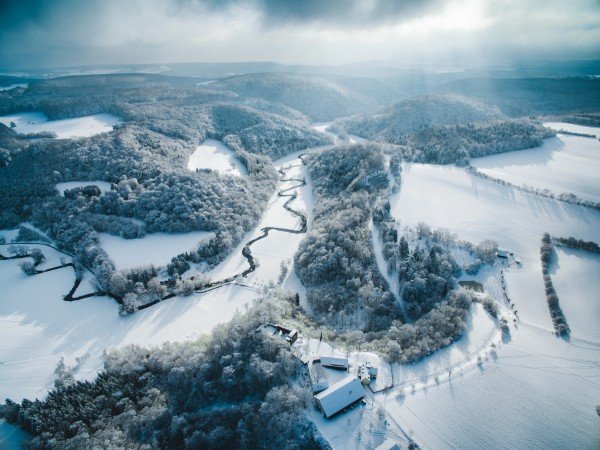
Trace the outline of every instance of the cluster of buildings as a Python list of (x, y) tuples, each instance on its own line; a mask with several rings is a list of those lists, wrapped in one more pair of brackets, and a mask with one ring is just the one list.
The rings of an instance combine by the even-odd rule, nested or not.
[[(349, 372), (350, 367), (348, 358), (335, 356), (315, 356), (301, 358), (304, 363), (308, 365), (310, 369), (312, 388), (316, 407), (328, 418), (355, 404), (365, 397), (365, 386), (369, 385), (371, 381), (377, 377), (378, 369), (367, 363), (359, 365), (355, 374), (340, 378), (340, 372)], [(256, 331), (264, 333), (274, 338), (283, 340), (291, 345), (295, 343), (299, 336), (298, 330), (285, 327), (277, 324), (268, 323), (259, 327)], [(325, 370), (331, 370), (338, 373), (327, 374)]]
[(377, 368), (365, 363), (358, 366), (356, 374), (346, 376), (332, 384), (329, 383), (329, 379), (336, 377), (328, 376), (324, 372), (323, 368), (338, 371), (349, 372), (350, 368), (348, 358), (331, 356), (320, 356), (312, 359), (310, 372), (313, 392), (316, 406), (324, 416), (328, 418), (353, 405), (365, 396), (365, 388), (377, 375)]
[[(368, 361), (364, 361), (354, 367), (350, 366), (349, 358), (341, 356), (317, 356), (321, 345), (321, 341), (308, 339), (309, 344), (312, 340), (313, 347), (306, 352), (296, 353), (299, 359), (308, 366), (315, 403), (315, 407), (328, 419), (351, 408), (364, 399), (366, 392), (365, 387), (371, 388), (371, 383), (377, 378), (379, 369)], [(275, 339), (280, 339), (292, 345), (298, 340), (299, 336), (298, 330), (271, 323), (268, 323), (259, 327), (255, 332), (261, 332)], [(400, 448), (396, 441), (387, 439), (374, 450), (399, 450)], [(296, 350), (304, 346), (296, 344)], [(325, 344), (331, 352), (332, 348)]]

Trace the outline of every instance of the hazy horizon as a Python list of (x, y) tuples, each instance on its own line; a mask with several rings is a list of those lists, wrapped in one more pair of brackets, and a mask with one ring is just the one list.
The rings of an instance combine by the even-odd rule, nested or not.
[(408, 65), (469, 66), (484, 64), (506, 64), (548, 60), (592, 60), (600, 58), (600, 4), (594, 0), (573, 0), (566, 9), (563, 2), (535, 0), (524, 2), (504, 0), (498, 2), (469, 0), (386, 1), (333, 0), (325, 3), (312, 0), (302, 2), (265, 0), (184, 0), (119, 2), (112, 0), (80, 3), (72, 0), (49, 2), (39, 0), (19, 1), (8, 0), (0, 4), (0, 67), (6, 70), (34, 68), (129, 64), (171, 64), (195, 62), (219, 63), (230, 62), (274, 62), (290, 65), (343, 65), (377, 61)]

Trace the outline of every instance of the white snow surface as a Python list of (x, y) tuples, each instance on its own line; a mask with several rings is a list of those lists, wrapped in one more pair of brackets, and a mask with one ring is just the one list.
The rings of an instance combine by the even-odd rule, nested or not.
[(0, 307), (0, 397), (14, 400), (43, 398), (54, 381), (54, 370), (62, 355), (68, 365), (75, 365), (75, 358), (88, 354), (87, 360), (75, 373), (76, 379), (93, 379), (103, 364), (102, 356), (104, 349), (110, 349), (132, 344), (151, 346), (165, 342), (194, 339), (202, 334), (210, 332), (215, 325), (229, 321), (237, 311), (241, 311), (257, 296), (255, 292), (240, 286), (228, 286), (206, 293), (172, 299), (125, 317), (118, 316), (118, 306), (114, 300), (106, 297), (95, 297), (73, 302), (64, 302), (61, 297), (70, 290), (74, 280), (74, 271), (69, 267), (29, 277), (22, 273), (18, 266), (18, 260), (0, 261), (0, 285), (4, 287)]
[(0, 123), (10, 127), (11, 122), (14, 122), (16, 126), (14, 130), (23, 134), (29, 133), (50, 132), (56, 133), (57, 137), (61, 139), (83, 137), (89, 137), (98, 134), (110, 131), (117, 125), (121, 123), (120, 119), (112, 115), (104, 113), (74, 118), (49, 121), (47, 117), (41, 112), (26, 112), (8, 115), (0, 116)]
[(146, 265), (164, 266), (169, 263), (174, 256), (195, 249), (200, 242), (214, 237), (214, 233), (202, 231), (184, 233), (156, 233), (148, 234), (141, 238), (133, 239), (127, 239), (105, 233), (99, 233), (100, 245), (114, 262), (117, 269), (126, 269)]
[[(502, 308), (502, 315), (513, 321), (499, 285), (496, 271), (503, 264), (509, 302), (516, 304), (520, 319), (511, 329), (512, 339), (507, 343), (499, 342), (481, 318), (471, 322), (475, 335), (482, 346), (492, 339), (496, 347), (484, 349), (482, 367), (471, 364), (454, 366), (453, 359), (467, 357), (472, 352), (460, 350), (461, 340), (416, 364), (430, 367), (427, 372), (437, 372), (440, 382), (417, 384), (415, 391), (399, 384), (390, 392), (376, 396), (396, 422), (424, 448), (520, 448), (529, 443), (552, 448), (593, 448), (600, 440), (600, 428), (595, 410), (600, 374), (600, 344), (596, 331), (599, 317), (597, 307), (598, 263), (559, 249), (553, 280), (568, 321), (571, 316), (573, 332), (569, 341), (555, 337), (545, 296), (539, 253), (541, 236), (546, 231), (555, 236), (571, 236), (600, 243), (600, 212), (590, 209), (528, 194), (472, 175), (459, 168), (415, 164), (404, 166), (401, 192), (391, 198), (392, 214), (406, 226), (424, 222), (435, 228), (445, 228), (466, 240), (476, 242), (493, 238), (523, 261), (522, 267), (499, 262), (475, 277)], [(396, 382), (404, 376), (410, 380), (419, 379), (420, 373), (411, 374), (412, 366), (397, 367)], [(454, 367), (449, 381), (446, 367)]]
[[(547, 189), (555, 194), (572, 193), (585, 200), (600, 202), (600, 141), (590, 138), (559, 134), (556, 138), (545, 139), (541, 147), (499, 154), (473, 159), (472, 164), (482, 172), (490, 176), (504, 180), (519, 186), (525, 185), (541, 189)], [(600, 128), (593, 128), (597, 134), (600, 134)]]
[(65, 190), (72, 189), (78, 187), (83, 187), (93, 185), (95, 185), (99, 187), (102, 193), (107, 192), (111, 190), (111, 183), (103, 181), (74, 181), (70, 182), (66, 182), (58, 183), (55, 186), (58, 191), (59, 191), (60, 195), (64, 195)]
[(247, 170), (235, 155), (233, 151), (228, 148), (223, 142), (211, 139), (206, 139), (194, 152), (190, 157), (188, 163), (188, 169), (192, 171), (199, 169), (213, 170), (222, 174), (237, 176), (247, 175)]
[(584, 251), (556, 246), (556, 256), (550, 267), (550, 274), (559, 299), (560, 305), (571, 329), (571, 336), (595, 342), (600, 342), (600, 255)]
[(447, 376), (449, 369), (454, 371), (476, 365), (478, 356), (488, 354), (492, 349), (491, 344), (497, 345), (501, 343), (501, 339), (496, 322), (483, 308), (480, 304), (474, 303), (466, 321), (467, 328), (462, 336), (452, 344), (437, 351), (431, 355), (415, 363), (402, 365), (394, 364), (393, 368), (394, 388), (414, 389), (421, 389), (437, 384)]
[(562, 122), (547, 122), (543, 124), (543, 125), (559, 132), (563, 131), (593, 135), (600, 138), (600, 128), (596, 127), (588, 126), (573, 124)]
[(600, 429), (595, 408), (599, 383), (598, 353), (600, 346), (574, 340), (569, 343), (555, 337), (552, 332), (523, 323), (511, 342), (501, 346), (484, 360), (483, 365), (472, 370), (456, 371), (437, 386), (415, 391), (406, 390), (402, 396), (395, 390), (386, 395), (377, 395), (378, 399), (401, 427), (425, 449), (529, 448), (532, 444), (536, 448), (594, 448), (600, 440)]
[(27, 88), (29, 84), (27, 83), (15, 83), (17, 84), (13, 84), (6, 86), (0, 86), (0, 91), (4, 91), (13, 89), (19, 87)]
[[(76, 379), (93, 379), (103, 365), (102, 355), (104, 351), (130, 344), (153, 346), (169, 341), (181, 341), (193, 339), (211, 331), (215, 325), (229, 321), (238, 311), (242, 311), (262, 294), (261, 286), (278, 281), (281, 261), (290, 263), (303, 234), (293, 234), (271, 231), (268, 237), (251, 247), (259, 262), (259, 268), (238, 284), (229, 285), (204, 293), (197, 293), (188, 297), (176, 297), (125, 317), (119, 316), (116, 301), (106, 297), (95, 297), (73, 302), (64, 302), (61, 297), (70, 290), (74, 281), (74, 273), (70, 267), (30, 277), (25, 276), (18, 267), (19, 260), (0, 261), (0, 286), (4, 287), (0, 304), (0, 397), (15, 400), (43, 398), (54, 383), (54, 370), (62, 355), (69, 366), (75, 365), (75, 358), (88, 354), (86, 361), (75, 373)], [(188, 235), (149, 235), (142, 239), (126, 240), (108, 235), (102, 237), (103, 243), (109, 242), (108, 255), (129, 266), (167, 261), (180, 250), (173, 246), (181, 244), (181, 251), (190, 250), (199, 240)], [(288, 198), (280, 198), (275, 193), (258, 227), (248, 233), (238, 248), (224, 261), (207, 274), (214, 280), (224, 278), (247, 268), (247, 261), (240, 254), (245, 241), (261, 234), (261, 227), (268, 226), (299, 228), (300, 220), (281, 207)], [(295, 209), (305, 209), (310, 218), (312, 213), (312, 194), (310, 184), (298, 189), (298, 198), (290, 205)], [(303, 179), (305, 171), (297, 157), (291, 157), (283, 164), (300, 166), (290, 169), (286, 177)], [(77, 291), (79, 295), (93, 291), (92, 278), (86, 275)], [(44, 250), (50, 262), (59, 261), (61, 253)], [(7, 230), (0, 233), (8, 238), (15, 236), (17, 230)], [(281, 182), (280, 188), (291, 187), (299, 182)], [(293, 284), (287, 286), (287, 279), (283, 287), (294, 290)]]
[(478, 242), (488, 239), (495, 239), (500, 246), (513, 252), (523, 263), (522, 268), (512, 267), (506, 271), (506, 277), (513, 300), (522, 316), (536, 324), (548, 329), (552, 327), (545, 297), (539, 253), (540, 241), (544, 231), (554, 236), (572, 236), (588, 241), (600, 242), (600, 211), (565, 203), (523, 192), (471, 175), (458, 167), (407, 164), (403, 167), (401, 191), (390, 199), (392, 214), (405, 225), (415, 225), (420, 222), (424, 222), (435, 228), (443, 228), (457, 234), (459, 238), (473, 242)]

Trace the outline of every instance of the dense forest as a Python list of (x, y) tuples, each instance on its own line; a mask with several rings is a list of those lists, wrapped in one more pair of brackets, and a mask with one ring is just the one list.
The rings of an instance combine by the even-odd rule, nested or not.
[[(389, 204), (385, 199), (389, 192), (389, 184), (384, 155), (385, 146), (370, 143), (341, 146), (305, 157), (312, 181), (315, 200), (315, 224), (301, 244), (295, 258), (295, 271), (307, 290), (308, 310), (299, 313), (307, 317), (302, 321), (302, 329), (314, 327), (331, 330), (335, 339), (357, 342), (387, 355), (392, 361), (404, 363), (415, 361), (450, 343), (462, 335), (471, 305), (471, 298), (458, 288), (455, 277), (461, 273), (461, 269), (451, 256), (446, 246), (441, 244), (442, 236), (421, 225), (417, 238), (421, 244), (409, 246), (405, 237), (399, 237), (389, 213)], [(377, 267), (371, 239), (371, 218), (384, 238), (384, 256), (398, 275), (403, 287), (401, 298), (408, 306), (408, 317), (404, 317), (399, 304), (392, 294)]]
[[(144, 276), (134, 273), (118, 274), (105, 252), (99, 246), (98, 231), (133, 238), (154, 232), (214, 231), (217, 235), (211, 241), (187, 253), (183, 258), (212, 265), (220, 261), (257, 222), (279, 179), (270, 160), (304, 148), (329, 143), (328, 137), (311, 129), (306, 118), (300, 112), (292, 119), (270, 111), (287, 111), (283, 105), (269, 106), (267, 101), (223, 101), (236, 95), (231, 93), (207, 91), (197, 87), (188, 79), (143, 75), (72, 77), (35, 82), (28, 88), (0, 92), (0, 113), (40, 110), (53, 119), (102, 112), (114, 113), (125, 121), (113, 131), (88, 138), (64, 140), (19, 135), (4, 125), (0, 126), (0, 196), (3, 206), (0, 216), (0, 228), (10, 228), (28, 220), (50, 235), (63, 248), (75, 254), (76, 259), (95, 270), (101, 290), (121, 299), (127, 294), (139, 294), (142, 303), (152, 298), (152, 271), (144, 270)], [(197, 144), (209, 137), (221, 139), (229, 145), (248, 170), (248, 177), (236, 179), (213, 172), (190, 172), (186, 167), (188, 158)], [(105, 180), (113, 185), (108, 193), (92, 189), (69, 191), (61, 197), (54, 187), (57, 182)], [(179, 264), (177, 272), (186, 264)]]
[(540, 123), (527, 119), (508, 119), (499, 111), (469, 98), (452, 95), (442, 96), (422, 96), (404, 100), (373, 115), (362, 115), (336, 121), (334, 126), (347, 132), (380, 142), (398, 145), (404, 147), (403, 154), (405, 158), (416, 162), (442, 164), (455, 163), (466, 165), (470, 158), (539, 146), (545, 138), (552, 137), (555, 133), (543, 127)]
[(24, 400), (20, 405), (9, 401), (0, 411), (9, 422), (17, 423), (35, 437), (27, 444), (30, 449), (62, 448), (67, 449), (92, 448), (186, 448), (229, 449), (233, 448), (264, 449), (268, 448), (309, 449), (329, 448), (317, 434), (315, 427), (305, 416), (305, 409), (312, 404), (305, 366), (292, 354), (287, 342), (255, 331), (261, 324), (281, 321), (282, 307), (278, 302), (266, 300), (248, 312), (233, 319), (229, 324), (217, 327), (209, 338), (178, 344), (165, 344), (159, 348), (126, 347), (107, 355), (104, 369), (93, 382), (75, 382), (69, 368), (62, 364), (58, 366), (55, 387), (44, 400)]
[(376, 144), (357, 144), (337, 147), (331, 150), (307, 156), (306, 163), (313, 182), (313, 192), (315, 199), (314, 226), (303, 241), (295, 257), (296, 272), (307, 289), (307, 300), (315, 315), (331, 326), (356, 328), (366, 323), (366, 330), (386, 328), (399, 313), (393, 297), (386, 289), (380, 275), (374, 265), (374, 256), (371, 249), (369, 224), (371, 215), (371, 206), (381, 190), (386, 188), (388, 184), (382, 149)]

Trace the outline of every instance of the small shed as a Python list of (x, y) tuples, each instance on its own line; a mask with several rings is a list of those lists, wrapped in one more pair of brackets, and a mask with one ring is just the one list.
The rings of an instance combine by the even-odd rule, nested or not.
[(361, 365), (358, 370), (358, 376), (360, 380), (363, 385), (367, 385), (371, 382), (371, 377), (368, 369), (366, 365)]
[(371, 366), (367, 364), (367, 366), (368, 372), (371, 378), (377, 378), (378, 372), (378, 368), (376, 367)]
[(297, 330), (284, 327), (280, 325), (268, 323), (259, 327), (256, 331), (259, 332), (261, 331), (273, 337), (278, 337), (283, 339), (289, 343), (292, 344), (297, 340), (299, 335)]
[(365, 393), (364, 389), (359, 379), (354, 376), (348, 376), (315, 396), (315, 400), (318, 407), (325, 417), (329, 418), (342, 410), (358, 401), (364, 397)]
[(331, 357), (321, 356), (319, 359), (323, 367), (327, 367), (337, 369), (348, 370), (349, 365), (347, 358), (339, 357)]

